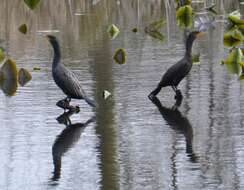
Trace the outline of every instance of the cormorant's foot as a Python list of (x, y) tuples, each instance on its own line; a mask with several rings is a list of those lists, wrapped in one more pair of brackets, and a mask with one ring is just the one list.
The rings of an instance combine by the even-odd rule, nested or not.
[(69, 100), (68, 102), (65, 98), (64, 100), (61, 100), (56, 103), (57, 106), (65, 110), (68, 110), (75, 113), (79, 113), (80, 109), (80, 107), (78, 105), (74, 106), (70, 105)]
[(156, 97), (153, 93), (150, 93), (148, 96), (149, 99), (152, 100)]
[(69, 109), (70, 106), (68, 101), (64, 100), (61, 100), (57, 102), (56, 105), (61, 108), (64, 109)]
[(74, 111), (72, 112), (79, 113), (80, 112), (80, 108), (77, 104), (76, 106), (70, 106), (69, 110)]
[(176, 92), (175, 99), (178, 100), (182, 100), (183, 97), (181, 91), (180, 90), (176, 90)]

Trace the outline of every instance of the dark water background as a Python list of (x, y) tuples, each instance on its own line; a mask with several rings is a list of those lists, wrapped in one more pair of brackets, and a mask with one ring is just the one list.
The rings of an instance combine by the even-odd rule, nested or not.
[[(201, 65), (194, 65), (190, 74), (180, 85), (184, 98), (181, 106), (177, 112), (170, 109), (175, 103), (172, 88), (164, 88), (158, 97), (157, 107), (146, 97), (154, 88), (167, 68), (181, 58), (184, 53), (184, 31), (178, 28), (175, 19), (175, 10), (171, 1), (170, 7), (165, 8), (164, 1), (156, 0), (149, 1), (137, 0), (103, 0), (99, 1), (67, 0), (43, 0), (40, 6), (34, 11), (29, 11), (22, 1), (10, 0), (0, 0), (0, 34), (1, 44), (6, 50), (7, 54), (16, 60), (18, 67), (25, 67), (31, 71), (33, 80), (24, 87), (19, 87), (15, 96), (7, 97), (0, 91), (0, 190), (27, 189), (33, 190), (54, 189), (72, 190), (89, 189), (93, 190), (98, 189), (154, 190), (159, 189), (227, 189), (244, 189), (244, 96), (243, 81), (239, 81), (236, 76), (228, 73), (225, 67), (218, 64), (226, 55), (227, 51), (222, 42), (224, 30), (224, 15), (234, 10), (240, 6), (237, 1), (217, 1), (218, 12), (216, 28), (208, 31), (205, 37), (194, 44), (194, 52), (200, 52)], [(95, 111), (82, 101), (72, 101), (81, 107), (81, 112), (70, 117), (73, 125), (66, 128), (55, 119), (64, 112), (54, 104), (64, 96), (54, 83), (51, 74), (52, 49), (46, 39), (38, 33), (43, 30), (59, 30), (56, 34), (62, 47), (62, 62), (76, 73), (88, 94), (98, 102), (99, 106)], [(156, 41), (144, 33), (144, 27), (152, 21), (164, 17), (168, 22), (162, 31), (165, 36), (164, 42)], [(116, 65), (112, 58), (116, 48), (125, 48), (127, 55), (126, 65)], [(120, 29), (120, 33), (116, 39), (110, 40), (106, 32), (107, 26), (112, 23), (116, 24)], [(18, 26), (26, 22), (30, 30), (26, 36), (18, 32)], [(102, 96), (103, 89), (110, 91), (113, 95), (105, 101)], [(195, 10), (201, 11), (204, 5), (200, 3), (194, 3)], [(82, 125), (95, 116), (97, 121)], [(139, 33), (130, 32), (133, 27), (139, 28)], [(33, 71), (33, 67), (40, 67), (41, 71)], [(53, 160), (55, 160), (55, 173)]]

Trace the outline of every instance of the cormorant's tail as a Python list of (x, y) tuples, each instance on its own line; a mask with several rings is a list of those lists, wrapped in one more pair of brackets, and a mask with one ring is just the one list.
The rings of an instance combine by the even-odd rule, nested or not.
[(95, 101), (88, 98), (89, 97), (84, 97), (84, 99), (90, 106), (95, 107), (96, 107), (96, 102)]

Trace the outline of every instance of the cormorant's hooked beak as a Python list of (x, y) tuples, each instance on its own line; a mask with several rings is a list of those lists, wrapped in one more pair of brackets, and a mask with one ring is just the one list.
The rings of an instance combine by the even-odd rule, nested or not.
[(205, 34), (205, 32), (201, 32), (203, 31), (199, 32), (200, 33), (196, 34), (196, 38), (198, 38), (198, 39), (204, 36)]

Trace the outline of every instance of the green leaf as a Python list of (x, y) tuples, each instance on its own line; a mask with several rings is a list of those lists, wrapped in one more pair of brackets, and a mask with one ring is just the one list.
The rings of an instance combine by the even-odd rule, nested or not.
[(152, 22), (152, 23), (148, 25), (150, 26), (147, 26), (150, 31), (159, 30), (164, 26), (166, 22), (165, 21), (164, 19), (160, 19), (160, 20)]
[(177, 5), (177, 11), (178, 9), (179, 8), (186, 5), (191, 5), (191, 0), (175, 0), (175, 1)]
[(190, 27), (192, 26), (193, 14), (192, 7), (188, 5), (181, 7), (177, 10), (176, 15), (178, 25), (182, 27)]
[(7, 59), (9, 60), (6, 60), (0, 69), (0, 70), (2, 73), (4, 81), (6, 79), (17, 79), (17, 68), (16, 63), (11, 59)]
[(119, 33), (120, 32), (118, 27), (116, 25), (112, 24), (108, 27), (107, 31), (111, 39), (117, 38), (116, 37)]
[(238, 11), (233, 11), (235, 12), (230, 13), (228, 17), (228, 20), (235, 25), (243, 25), (244, 24), (244, 20), (242, 19), (241, 18), (240, 12)]
[(22, 24), (18, 29), (21, 33), (26, 34), (27, 32), (27, 25), (26, 24)]
[[(240, 77), (239, 76), (239, 80), (243, 80), (244, 78), (244, 62), (241, 62), (240, 64), (242, 68), (242, 73)], [(242, 52), (243, 54), (243, 51)]]
[(192, 63), (196, 65), (200, 64), (200, 53), (196, 54), (193, 54), (192, 57)]
[(109, 91), (105, 90), (103, 92), (103, 98), (106, 100), (110, 95), (111, 97), (111, 93)]
[(34, 67), (33, 69), (34, 71), (38, 71), (42, 69), (38, 67)]
[(224, 45), (229, 47), (238, 46), (243, 40), (243, 36), (241, 32), (236, 28), (233, 29), (229, 31), (224, 34)]
[(0, 62), (4, 60), (5, 56), (4, 52), (2, 48), (0, 48)]
[(36, 8), (40, 1), (41, 0), (24, 0), (25, 4), (31, 9), (32, 9), (32, 10)]
[(114, 57), (113, 57), (116, 63), (120, 64), (124, 64), (126, 60), (126, 55), (125, 50), (120, 48), (119, 50), (118, 48), (115, 52)]
[(150, 36), (161, 41), (165, 40), (164, 39), (164, 36), (161, 34), (159, 30), (162, 28), (165, 23), (166, 22), (162, 19), (161, 19), (157, 21), (155, 21), (153, 22), (146, 27), (145, 27), (144, 31), (145, 29), (145, 33), (146, 33)]
[(27, 70), (23, 68), (21, 68), (18, 73), (18, 81), (21, 86), (23, 86), (27, 84), (32, 78), (32, 77), (28, 70)]
[(221, 62), (224, 63), (227, 67), (227, 68), (230, 72), (238, 75), (239, 76), (241, 75), (242, 71), (242, 65), (241, 67), (242, 61), (242, 56), (243, 56), (242, 52), (240, 48), (233, 48), (230, 52), (226, 59), (223, 61)]
[(237, 26), (238, 28), (241, 32), (244, 37), (244, 23), (243, 25), (239, 25)]
[(134, 28), (133, 27), (132, 32), (137, 33), (138, 31), (138, 29), (137, 28)]
[(239, 78), (239, 80), (243, 80), (244, 78), (244, 74), (242, 74)]
[(9, 59), (7, 60), (6, 60), (2, 67), (0, 69), (0, 86), (5, 94), (8, 96), (13, 96), (15, 93), (17, 89), (17, 68), (16, 64), (13, 60)]
[(148, 35), (155, 39), (162, 41), (164, 40), (164, 36), (158, 31), (150, 31), (149, 30)]

